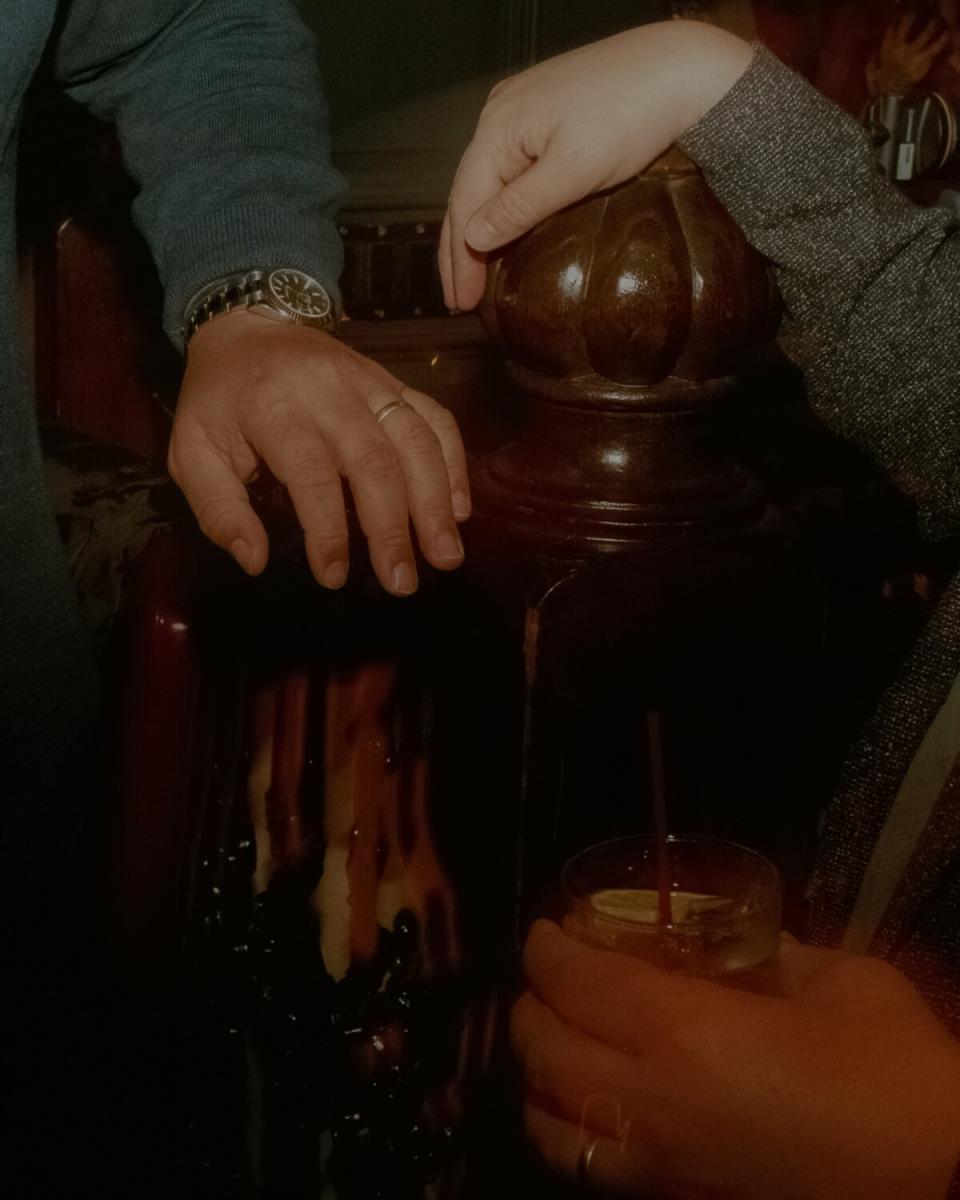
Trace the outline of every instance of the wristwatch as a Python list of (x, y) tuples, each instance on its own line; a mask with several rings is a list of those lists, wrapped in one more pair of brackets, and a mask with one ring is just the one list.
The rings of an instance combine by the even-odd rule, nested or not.
[(209, 320), (239, 308), (244, 308), (274, 319), (289, 321), (316, 329), (326, 329), (336, 325), (337, 317), (332, 297), (320, 283), (299, 269), (283, 267), (263, 270), (256, 270), (220, 279), (206, 286), (193, 297), (186, 310), (185, 325), (185, 344), (189, 342), (198, 329)]

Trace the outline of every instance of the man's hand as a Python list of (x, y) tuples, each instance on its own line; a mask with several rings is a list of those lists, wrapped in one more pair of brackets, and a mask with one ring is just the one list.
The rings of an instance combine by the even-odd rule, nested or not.
[(512, 1039), (529, 1087), (525, 1116), (531, 1137), (553, 1167), (573, 1176), (581, 1148), (597, 1139), (588, 1170), (593, 1185), (626, 1196), (656, 1196), (674, 1200), (943, 1200), (960, 1150), (960, 1049), (903, 975), (883, 962), (785, 942), (782, 948), (783, 999), (754, 995), (711, 982), (671, 975), (635, 958), (583, 946), (549, 923), (539, 922), (532, 930), (524, 956), (530, 989), (513, 1011)]
[[(341, 478), (348, 481), (376, 574), (386, 589), (399, 597), (416, 591), (417, 577), (409, 526), (411, 518), (423, 553), (432, 566), (446, 570), (459, 566), (464, 555), (456, 524), (470, 515), (469, 488), (464, 451), (454, 417), (431, 398), (404, 386), (379, 366), (323, 333), (243, 311), (218, 317), (203, 326), (193, 338), (171, 438), (168, 468), (189, 502), (204, 532), (252, 575), (264, 570), (268, 554), (267, 534), (249, 503), (245, 487), (263, 462), (287, 489), (304, 532), (307, 556), (315, 578), (328, 589), (343, 586), (348, 571), (348, 536)], [(407, 402), (378, 422), (375, 414), (397, 399)]]
[(538, 65), (502, 83), (493, 89), (456, 174), (441, 238), (439, 260), (447, 305), (465, 310), (474, 307), (483, 293), (486, 253), (507, 244), (556, 211), (593, 192), (623, 182), (646, 167), (726, 94), (752, 61), (753, 49), (735, 36), (699, 21), (671, 21), (641, 27), (587, 46)]

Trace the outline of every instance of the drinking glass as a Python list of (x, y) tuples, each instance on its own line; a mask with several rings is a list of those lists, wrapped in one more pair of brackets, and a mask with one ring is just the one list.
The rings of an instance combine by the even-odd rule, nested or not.
[(566, 902), (565, 930), (588, 944), (640, 957), (666, 969), (756, 991), (776, 992), (776, 965), (780, 936), (781, 886), (777, 869), (758, 853), (733, 843), (706, 837), (669, 837), (658, 845), (653, 837), (627, 836), (595, 845), (574, 856), (563, 869), (562, 881)]

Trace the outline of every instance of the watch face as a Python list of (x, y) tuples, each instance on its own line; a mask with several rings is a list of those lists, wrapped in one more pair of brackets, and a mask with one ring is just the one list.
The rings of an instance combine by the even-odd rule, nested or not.
[(332, 302), (326, 291), (308, 275), (295, 269), (282, 269), (272, 271), (267, 278), (267, 284), (271, 293), (280, 304), (298, 318), (311, 321), (322, 320), (330, 316), (332, 309)]

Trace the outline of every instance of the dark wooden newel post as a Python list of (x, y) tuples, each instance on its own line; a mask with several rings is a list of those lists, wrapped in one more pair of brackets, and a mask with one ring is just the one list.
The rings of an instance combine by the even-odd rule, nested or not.
[(759, 487), (736, 461), (736, 374), (772, 340), (780, 309), (768, 265), (748, 245), (689, 160), (673, 150), (637, 180), (558, 213), (502, 254), (491, 273), (484, 318), (506, 361), (506, 382), (527, 416), (517, 440), (477, 464), (476, 557), (522, 629), (525, 669), (522, 890), (529, 915), (545, 907), (561, 858), (586, 840), (642, 828), (650, 822), (643, 713), (662, 709), (672, 824), (745, 836), (769, 846), (786, 824), (769, 820), (780, 802), (760, 793), (780, 787), (763, 766), (775, 752), (768, 724), (786, 721), (793, 690), (782, 648), (792, 640), (798, 596), (782, 525)]
[(531, 546), (570, 559), (643, 547), (737, 536), (764, 520), (764, 503), (755, 486), (718, 447), (716, 425), (744, 358), (771, 339), (778, 307), (767, 265), (747, 244), (688, 159), (675, 150), (636, 181), (582, 203), (542, 224), (498, 259), (484, 308), (488, 326), (504, 351), (510, 385), (529, 402), (529, 419), (517, 442), (481, 463), (475, 479), (483, 509)]

